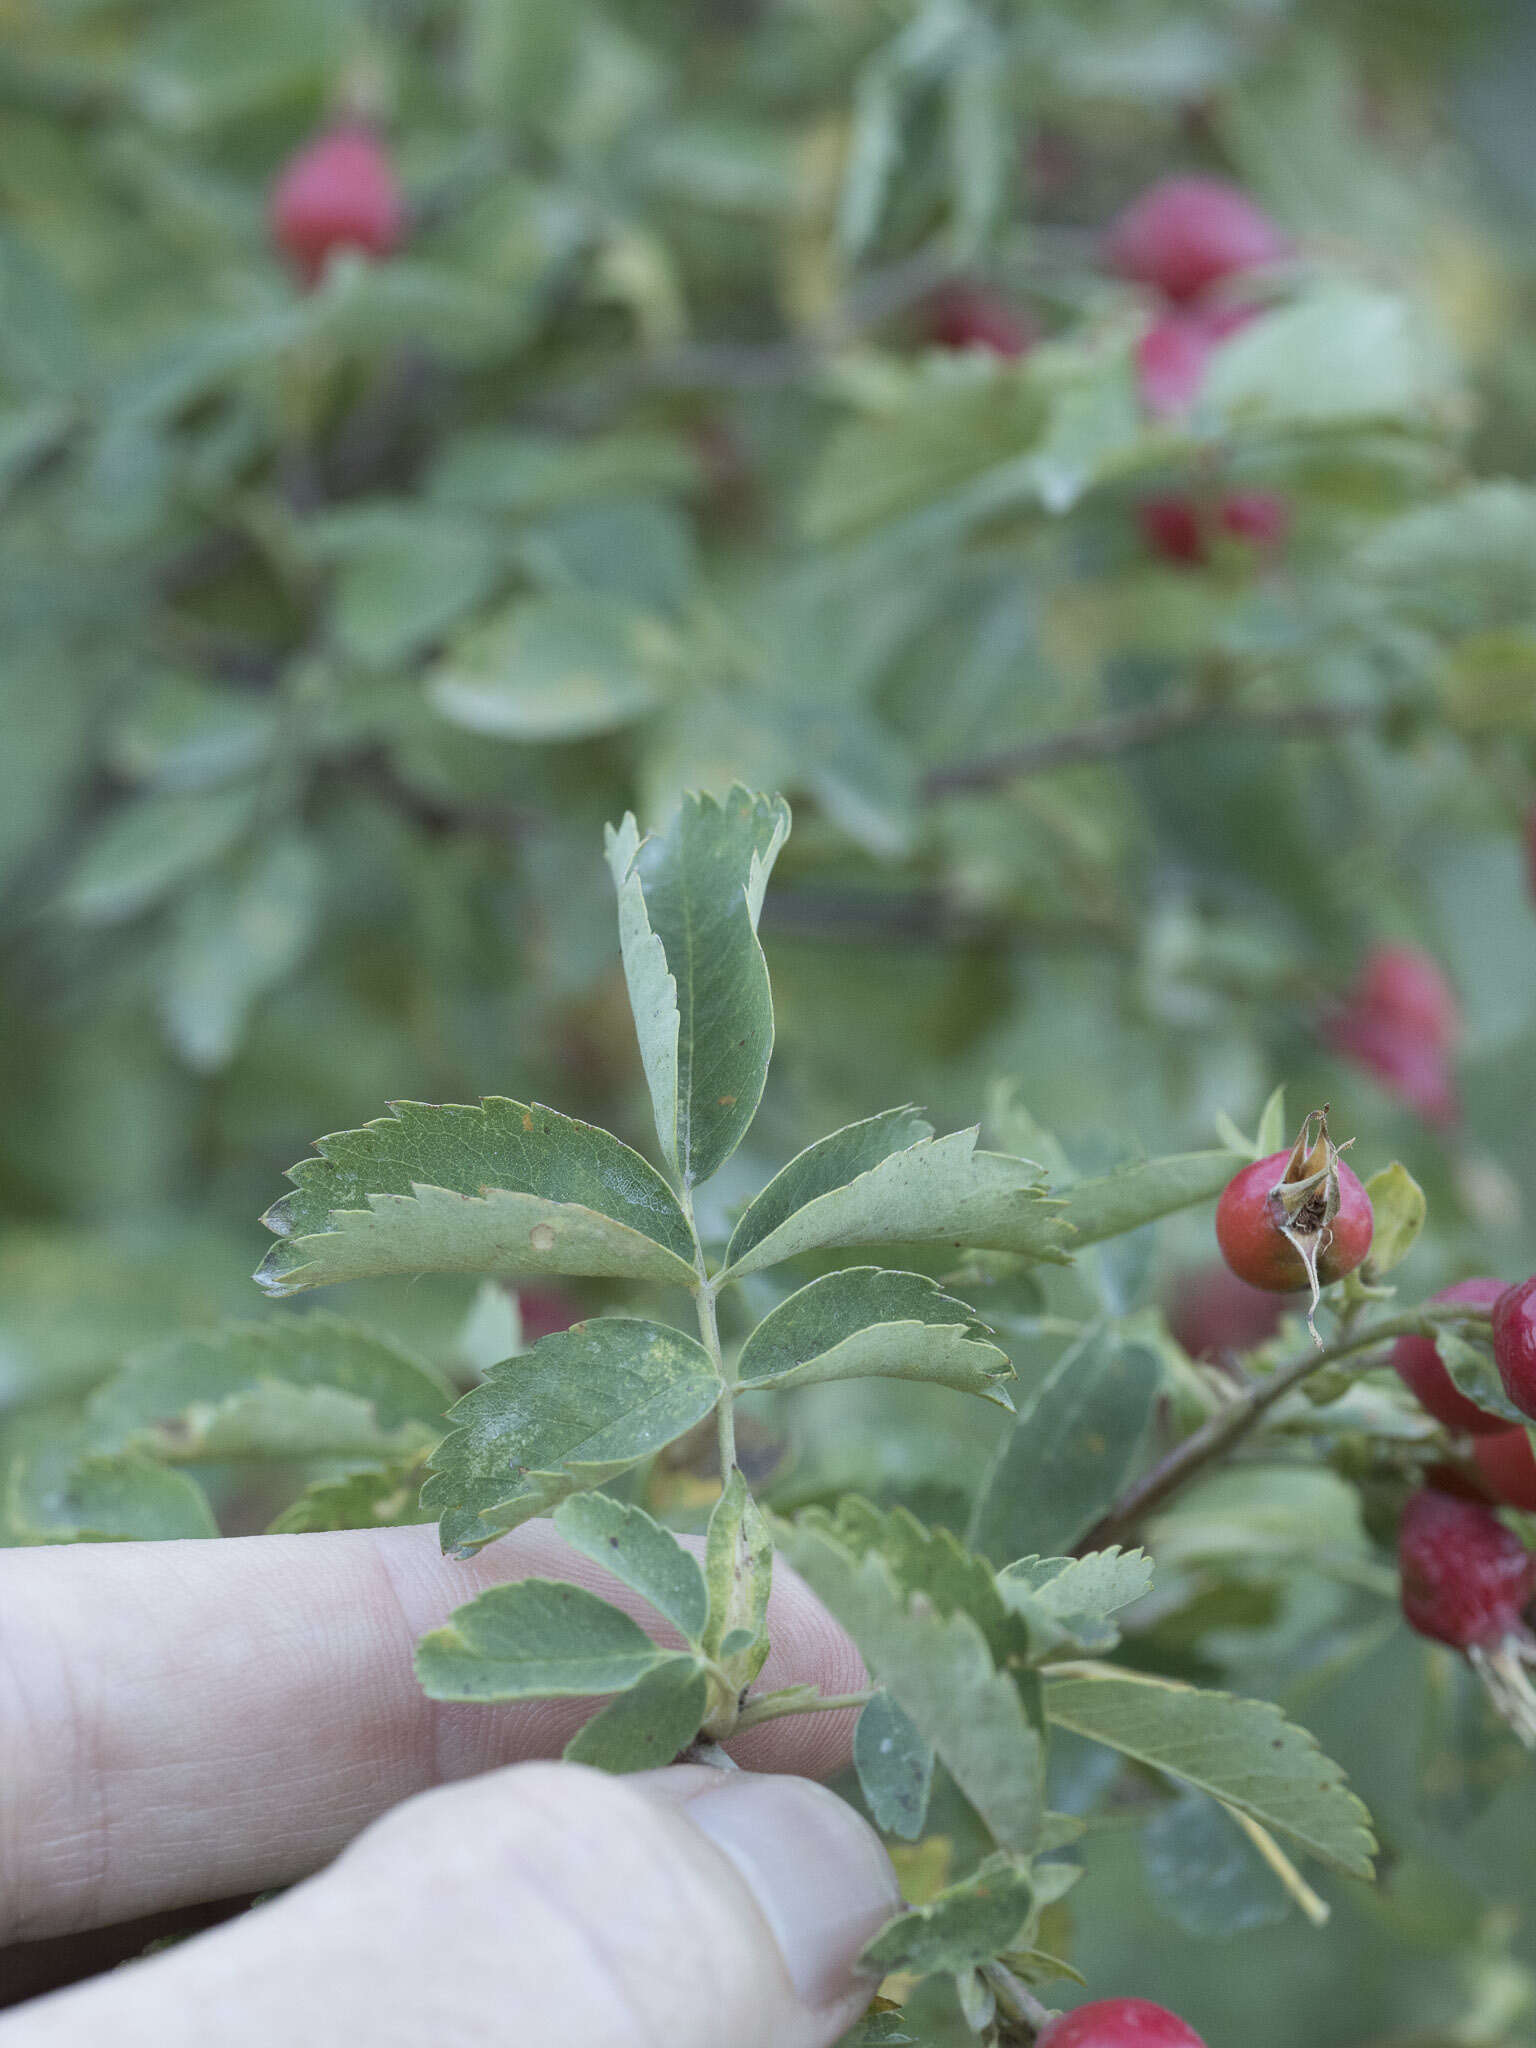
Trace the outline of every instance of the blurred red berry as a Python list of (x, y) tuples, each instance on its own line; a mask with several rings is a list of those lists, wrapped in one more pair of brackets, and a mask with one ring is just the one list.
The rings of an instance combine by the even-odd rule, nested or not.
[(1211, 353), (1219, 343), (1255, 317), (1260, 309), (1250, 306), (1186, 309), (1167, 312), (1158, 317), (1141, 337), (1136, 353), (1138, 386), (1144, 405), (1155, 418), (1169, 418), (1186, 412), (1198, 397)]
[(287, 164), (272, 191), (269, 214), (272, 239), (309, 285), (317, 282), (333, 249), (354, 246), (378, 258), (389, 254), (401, 243), (405, 211), (390, 157), (374, 134), (364, 126), (348, 125), (332, 129), (301, 149)]
[(1138, 343), (1136, 354), (1138, 385), (1144, 406), (1156, 418), (1167, 418), (1186, 412), (1199, 394), (1213, 342), (1204, 326), (1198, 320), (1180, 313), (1168, 313), (1153, 322)]
[(1168, 178), (1151, 187), (1125, 209), (1109, 229), (1104, 246), (1107, 266), (1121, 275), (1156, 288), (1175, 301), (1191, 300), (1226, 276), (1274, 261), (1289, 252), (1289, 240), (1243, 191), (1228, 182), (1208, 177), (1189, 176)]
[(1222, 530), (1233, 537), (1247, 541), (1264, 550), (1275, 550), (1283, 546), (1289, 531), (1291, 514), (1288, 501), (1273, 493), (1255, 490), (1228, 493), (1220, 501), (1217, 517)]
[(1411, 1496), (1402, 1519), (1399, 1540), (1403, 1611), (1414, 1630), (1457, 1649), (1489, 1649), (1524, 1632), (1523, 1613), (1536, 1590), (1536, 1558), (1491, 1508), (1424, 1487)]
[(1472, 1445), (1472, 1455), (1483, 1480), (1496, 1499), (1510, 1506), (1530, 1512), (1536, 1512), (1536, 1457), (1527, 1433), (1523, 1428), (1505, 1426), (1498, 1433), (1479, 1436)]
[(1187, 496), (1165, 495), (1144, 500), (1137, 508), (1137, 519), (1144, 537), (1151, 551), (1166, 560), (1187, 566), (1200, 564), (1206, 560), (1206, 541), (1198, 508)]
[(1115, 1998), (1085, 2004), (1049, 2022), (1037, 2037), (1036, 2048), (1205, 2048), (1204, 2042), (1185, 2022), (1163, 2007), (1141, 1999)]
[(1536, 1276), (1504, 1290), (1492, 1307), (1492, 1332), (1495, 1363), (1507, 1397), (1522, 1412), (1536, 1418)]
[(1454, 1045), (1460, 1033), (1460, 1013), (1458, 1001), (1444, 972), (1428, 952), (1409, 944), (1373, 947), (1363, 963), (1354, 994), (1355, 1001), (1417, 1028), (1429, 1043), (1448, 1049)]
[(1399, 1552), (1402, 1610), (1415, 1632), (1462, 1652), (1473, 1666), (1497, 1710), (1528, 1747), (1536, 1747), (1536, 1696), (1527, 1667), (1536, 1659), (1536, 1640), (1523, 1617), (1536, 1591), (1536, 1558), (1490, 1507), (1423, 1487), (1409, 1498), (1399, 1530)]
[(530, 1346), (543, 1337), (565, 1330), (582, 1319), (587, 1311), (560, 1289), (531, 1287), (518, 1290), (518, 1303), (524, 1346)]
[(957, 350), (980, 348), (1011, 360), (1024, 354), (1039, 336), (1033, 323), (998, 294), (979, 286), (953, 285), (940, 292), (932, 302), (929, 334), (940, 347)]
[[(1405, 1335), (1395, 1344), (1391, 1364), (1428, 1414), (1447, 1427), (1479, 1434), (1508, 1432), (1508, 1421), (1482, 1410), (1454, 1385), (1432, 1338)], [(1491, 1278), (1471, 1278), (1440, 1291), (1432, 1299), (1438, 1303), (1460, 1303), (1490, 1309), (1506, 1289), (1503, 1281)]]
[(1192, 1358), (1218, 1358), (1225, 1353), (1250, 1351), (1275, 1333), (1284, 1307), (1277, 1295), (1253, 1287), (1237, 1277), (1222, 1263), (1217, 1262), (1180, 1278), (1170, 1292), (1166, 1313), (1171, 1333)]
[(1426, 1040), (1420, 1029), (1377, 1009), (1352, 1006), (1337, 1013), (1324, 1027), (1328, 1043), (1375, 1079), (1382, 1088), (1403, 1102), (1431, 1127), (1447, 1127), (1459, 1118), (1459, 1104), (1449, 1057), (1445, 1049)]

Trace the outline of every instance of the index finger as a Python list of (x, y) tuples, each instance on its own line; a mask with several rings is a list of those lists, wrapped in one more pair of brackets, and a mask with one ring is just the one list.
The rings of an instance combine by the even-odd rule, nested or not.
[[(411, 1669), (416, 1638), (488, 1585), (526, 1576), (552, 1576), (591, 1587), (659, 1634), (664, 1627), (638, 1597), (564, 1543), (548, 1523), (529, 1523), (467, 1564), (442, 1558), (432, 1527), (0, 1552), (0, 1945), (288, 1883), (324, 1864), (373, 1817), (415, 1792), (516, 1760), (556, 1756), (592, 1707), (571, 1700), (463, 1707), (427, 1700)], [(799, 1580), (780, 1563), (769, 1616), (773, 1648), (760, 1680), (765, 1689), (808, 1681), (835, 1695), (865, 1683), (857, 1651)], [(750, 1767), (824, 1776), (847, 1761), (852, 1717), (846, 1711), (767, 1721), (731, 1748)]]

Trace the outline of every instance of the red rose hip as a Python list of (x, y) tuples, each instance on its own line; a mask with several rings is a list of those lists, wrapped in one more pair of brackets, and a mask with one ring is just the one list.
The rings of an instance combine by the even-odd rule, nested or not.
[(1275, 1294), (1258, 1290), (1236, 1277), (1223, 1263), (1215, 1262), (1197, 1271), (1180, 1275), (1169, 1293), (1165, 1313), (1170, 1331), (1191, 1358), (1214, 1358), (1230, 1352), (1245, 1352), (1266, 1341), (1277, 1330), (1284, 1305)]
[(1167, 495), (1146, 499), (1137, 507), (1137, 519), (1149, 550), (1167, 560), (1187, 567), (1201, 563), (1206, 559), (1207, 547), (1199, 510), (1191, 499), (1183, 496)]
[[(1477, 1434), (1491, 1434), (1508, 1431), (1508, 1420), (1481, 1409), (1454, 1385), (1432, 1338), (1407, 1335), (1397, 1340), (1391, 1361), (1395, 1370), (1430, 1415), (1447, 1427)], [(1476, 1277), (1456, 1284), (1431, 1297), (1435, 1303), (1460, 1303), (1479, 1308), (1490, 1308), (1506, 1290), (1502, 1280)]]
[(1259, 1160), (1235, 1174), (1218, 1201), (1215, 1222), (1218, 1244), (1230, 1271), (1250, 1285), (1276, 1293), (1309, 1287), (1315, 1309), (1319, 1287), (1341, 1279), (1363, 1261), (1371, 1245), (1374, 1217), (1368, 1195), (1329, 1137), (1325, 1111), (1309, 1115), (1292, 1150)]
[(1490, 1507), (1424, 1487), (1409, 1498), (1399, 1530), (1402, 1613), (1415, 1632), (1466, 1654), (1500, 1713), (1527, 1746), (1536, 1747), (1536, 1695), (1526, 1668), (1536, 1657), (1536, 1641), (1523, 1617), (1536, 1589), (1536, 1558)]
[(393, 167), (381, 143), (367, 127), (348, 125), (332, 129), (301, 149), (289, 162), (273, 189), (269, 214), (272, 239), (309, 285), (317, 282), (333, 249), (356, 247), (378, 258), (389, 254), (401, 243), (404, 227), (403, 203)]
[(1472, 1444), (1472, 1456), (1484, 1484), (1497, 1500), (1507, 1505), (1536, 1514), (1536, 1454), (1525, 1429), (1505, 1427), (1496, 1434), (1479, 1435)]
[(1416, 1028), (1426, 1042), (1445, 1049), (1454, 1045), (1460, 1033), (1460, 1011), (1455, 993), (1437, 962), (1423, 949), (1407, 944), (1371, 948), (1363, 963), (1353, 998), (1357, 1005), (1392, 1017), (1403, 1026)]
[(1202, 2038), (1174, 2014), (1150, 2001), (1133, 1998), (1114, 1998), (1085, 2004), (1049, 2022), (1037, 2038), (1036, 2048), (1206, 2048)]
[(1536, 1419), (1536, 1276), (1504, 1290), (1492, 1307), (1493, 1356), (1505, 1391), (1510, 1401), (1524, 1413)]
[(1218, 506), (1218, 524), (1224, 533), (1262, 550), (1273, 551), (1282, 547), (1289, 533), (1291, 517), (1289, 503), (1278, 494), (1262, 491), (1239, 491), (1226, 494)]
[(1107, 233), (1104, 253), (1109, 268), (1121, 275), (1156, 288), (1175, 301), (1191, 300), (1226, 276), (1277, 260), (1289, 251), (1289, 239), (1242, 190), (1226, 181), (1200, 176), (1167, 178), (1151, 187), (1122, 212)]

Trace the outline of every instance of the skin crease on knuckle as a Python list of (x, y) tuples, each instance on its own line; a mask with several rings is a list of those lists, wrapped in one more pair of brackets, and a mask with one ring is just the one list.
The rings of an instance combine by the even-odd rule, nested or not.
[[(114, 1547), (108, 1554), (33, 1550), (0, 1556), (0, 1758), (0, 1942), (63, 1932), (293, 1881), (323, 1866), (380, 1812), (419, 1791), (523, 1758), (556, 1755), (589, 1708), (568, 1701), (507, 1708), (433, 1705), (419, 1691), (410, 1665), (414, 1639), (488, 1584), (536, 1573), (589, 1584), (647, 1623), (656, 1619), (636, 1596), (563, 1544), (548, 1525), (532, 1524), (465, 1566), (441, 1558), (431, 1529)], [(775, 1644), (758, 1689), (809, 1680), (836, 1694), (865, 1683), (856, 1652), (791, 1572), (781, 1566), (769, 1623)], [(732, 1745), (737, 1760), (751, 1768), (824, 1776), (847, 1761), (854, 1715), (842, 1713), (771, 1721)]]
[(0, 2048), (78, 2048), (109, 2037), (117, 2048), (190, 2048), (192, 2043), (249, 2048), (281, 2039), (366, 2040), (376, 2048), (500, 2048), (513, 2039), (523, 2048), (716, 2048), (826, 2048), (851, 2021), (869, 1993), (867, 1984), (818, 2014), (797, 2001), (769, 1929), (735, 1870), (678, 1810), (688, 1785), (633, 1785), (570, 1765), (527, 1764), (407, 1801), (365, 1832), (328, 1872), (218, 1933), (0, 2021)]

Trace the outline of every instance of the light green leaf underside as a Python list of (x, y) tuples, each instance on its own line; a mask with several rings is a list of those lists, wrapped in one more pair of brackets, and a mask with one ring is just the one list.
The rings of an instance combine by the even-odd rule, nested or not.
[(683, 1285), (694, 1279), (692, 1239), (679, 1205), (661, 1175), (635, 1152), (604, 1131), (540, 1106), (490, 1096), (477, 1106), (396, 1103), (387, 1118), (316, 1141), (318, 1155), (288, 1170), (296, 1190), (275, 1203), (262, 1220), (282, 1241), (271, 1249), (255, 1277), (268, 1294), (278, 1295), (349, 1279), (423, 1271), (492, 1271), (503, 1277), (556, 1273), (657, 1279)]
[(1000, 1349), (984, 1340), (982, 1325), (967, 1306), (924, 1276), (874, 1267), (854, 1267), (818, 1278), (779, 1305), (754, 1329), (740, 1355), (738, 1370), (742, 1389), (787, 1388), (810, 1383), (869, 1376), (927, 1381), (983, 1396), (1011, 1410), (1011, 1399), (996, 1382), (1012, 1377), (1012, 1364)]
[(422, 1637), (414, 1657), (417, 1675), (428, 1696), (447, 1701), (481, 1701), (600, 1695), (622, 1692), (675, 1654), (658, 1648), (632, 1619), (592, 1593), (563, 1582), (529, 1579), (493, 1587), (453, 1613), (446, 1624)]
[(1157, 1356), (1144, 1346), (1122, 1343), (1107, 1331), (1095, 1330), (1068, 1349), (1022, 1410), (990, 1476), (979, 1504), (971, 1541), (989, 1556), (1006, 1559), (1067, 1551), (1111, 1504), (1136, 1461), (1162, 1377)]
[(1030, 1917), (1035, 1897), (1028, 1869), (1011, 1856), (992, 1855), (967, 1878), (942, 1890), (931, 1900), (888, 1923), (862, 1953), (861, 1962), (873, 1972), (909, 1972), (920, 1977), (943, 1972), (958, 1973), (991, 1960), (1013, 1947)]
[(315, 1482), (272, 1521), (268, 1533), (305, 1533), (420, 1524), (434, 1518), (419, 1505), (424, 1457), (415, 1456), (388, 1464), (366, 1468), (336, 1479)]
[(804, 1521), (780, 1529), (780, 1548), (855, 1641), (876, 1679), (894, 1696), (1003, 1847), (1026, 1853), (1036, 1844), (1042, 1809), (1043, 1744), (1028, 1718), (1017, 1685), (997, 1669), (980, 1626), (965, 1612), (942, 1615), (926, 1604), (910, 1600), (898, 1586), (885, 1559), (872, 1551), (857, 1559), (826, 1528)]
[(772, 1581), (774, 1544), (766, 1523), (739, 1469), (734, 1469), (712, 1511), (706, 1534), (704, 1573), (708, 1591), (708, 1620), (703, 1639), (704, 1652), (723, 1667), (738, 1689), (755, 1678), (768, 1654), (767, 1613)]
[(190, 1477), (135, 1452), (112, 1454), (84, 1453), (74, 1437), (25, 1442), (10, 1461), (0, 1522), (23, 1545), (89, 1542), (215, 1538), (220, 1534), (205, 1493)]
[(643, 1597), (690, 1642), (697, 1645), (703, 1637), (708, 1613), (708, 1596), (704, 1575), (695, 1557), (639, 1506), (627, 1506), (601, 1493), (574, 1494), (558, 1508), (553, 1519), (560, 1534), (574, 1548), (595, 1561)]
[(721, 1386), (703, 1346), (671, 1327), (633, 1318), (602, 1318), (544, 1338), (530, 1352), (494, 1367), (484, 1383), (467, 1393), (447, 1417), (452, 1432), (436, 1450), (421, 1502), (440, 1513), (442, 1547), (463, 1557), (536, 1514), (549, 1512), (570, 1494), (602, 1485), (630, 1466), (664, 1447), (712, 1412)]
[(1365, 1188), (1372, 1207), (1373, 1227), (1370, 1251), (1370, 1276), (1379, 1280), (1399, 1265), (1412, 1249), (1427, 1219), (1427, 1197), (1411, 1173), (1397, 1160), (1369, 1177)]
[(704, 1715), (708, 1679), (696, 1658), (674, 1654), (659, 1663), (594, 1716), (566, 1745), (564, 1758), (616, 1774), (667, 1766), (697, 1736)]
[[(734, 1278), (823, 1246), (938, 1243), (1017, 1252), (1063, 1264), (1068, 1233), (1034, 1162), (978, 1150), (975, 1127), (940, 1138), (924, 1138), (882, 1158), (849, 1182), (808, 1199), (773, 1228), (742, 1245), (758, 1203), (743, 1217), (728, 1253), (727, 1274)], [(803, 1154), (778, 1179), (784, 1181), (806, 1158)]]
[(1066, 1620), (1084, 1616), (1104, 1617), (1144, 1596), (1154, 1579), (1152, 1562), (1142, 1550), (1123, 1551), (1114, 1546), (1079, 1557), (1026, 1557), (1009, 1564), (998, 1575), (1001, 1587), (1022, 1586), (1036, 1602)]
[(86, 1407), (86, 1424), (98, 1449), (143, 1448), (165, 1462), (199, 1459), (292, 1459), (327, 1455), (384, 1458), (420, 1447), (440, 1436), (452, 1391), (428, 1367), (379, 1334), (326, 1314), (284, 1314), (263, 1322), (229, 1323), (216, 1330), (169, 1340), (140, 1353), (92, 1395)]
[(878, 1828), (907, 1840), (915, 1840), (921, 1835), (927, 1812), (935, 1754), (909, 1717), (888, 1692), (879, 1689), (867, 1702), (854, 1729), (853, 1758), (864, 1799)]
[(1364, 1805), (1347, 1788), (1340, 1768), (1323, 1754), (1310, 1734), (1288, 1722), (1272, 1704), (1197, 1690), (1104, 1667), (1074, 1666), (1070, 1675), (1046, 1678), (1045, 1707), (1050, 1722), (1105, 1745), (1216, 1797), (1274, 1831), (1285, 1834), (1324, 1863), (1348, 1875), (1370, 1879), (1375, 1844)]
[(817, 1141), (789, 1162), (754, 1199), (736, 1225), (726, 1253), (725, 1268), (734, 1269), (751, 1250), (812, 1201), (844, 1187), (893, 1154), (934, 1135), (933, 1127), (911, 1104), (850, 1124)]
[(720, 802), (704, 794), (685, 797), (664, 833), (641, 840), (633, 816), (607, 835), (608, 859), (618, 893), (621, 950), (662, 1151), (689, 1186), (707, 1181), (736, 1148), (757, 1114), (773, 1044), (773, 1015), (767, 968), (756, 929), (768, 876), (791, 825), (785, 801), (755, 796), (738, 785)]
[(1224, 1149), (1138, 1161), (1102, 1177), (1081, 1181), (1062, 1191), (1070, 1248), (1102, 1241), (1219, 1195), (1244, 1162), (1246, 1156)]

